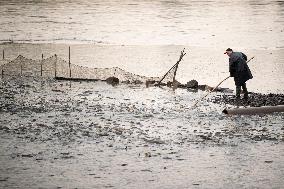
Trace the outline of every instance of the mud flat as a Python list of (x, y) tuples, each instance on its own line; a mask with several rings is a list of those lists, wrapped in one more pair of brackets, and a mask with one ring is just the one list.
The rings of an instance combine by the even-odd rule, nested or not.
[(0, 80), (0, 147), (0, 188), (7, 188), (147, 188), (229, 188), (247, 188), (251, 187), (262, 188), (281, 188), (283, 184), (284, 129), (283, 125), (284, 115), (280, 113), (270, 115), (254, 116), (233, 116), (229, 117), (222, 114), (223, 106), (209, 101), (204, 101), (194, 110), (190, 109), (194, 102), (204, 95), (205, 91), (193, 93), (183, 89), (178, 89), (174, 92), (168, 88), (151, 87), (147, 88), (143, 85), (131, 85), (121, 84), (114, 87), (103, 82), (76, 82), (49, 80), (45, 80), (38, 78), (10, 78), (6, 77)]

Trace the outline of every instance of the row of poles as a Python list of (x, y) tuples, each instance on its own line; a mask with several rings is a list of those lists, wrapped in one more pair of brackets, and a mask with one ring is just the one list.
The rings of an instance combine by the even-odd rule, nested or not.
[[(71, 50), (69, 45), (68, 61), (69, 59), (68, 63), (69, 67), (69, 76), (71, 79), (71, 60), (70, 62), (71, 56)], [(42, 77), (43, 70), (42, 65), (43, 67), (42, 62), (43, 64), (44, 55), (42, 54), (41, 69), (41, 75)], [(56, 65), (57, 59), (57, 55), (55, 54), (56, 59), (55, 63), (54, 67), (55, 65), (55, 70), (54, 74), (55, 72), (55, 77), (57, 77)], [(20, 73), (22, 76), (22, 72), (23, 68), (21, 63), (20, 67), (20, 71), (21, 69)], [(5, 52), (3, 49), (3, 60), (5, 60)], [(3, 78), (4, 72), (3, 68), (1, 72), (2, 76)]]

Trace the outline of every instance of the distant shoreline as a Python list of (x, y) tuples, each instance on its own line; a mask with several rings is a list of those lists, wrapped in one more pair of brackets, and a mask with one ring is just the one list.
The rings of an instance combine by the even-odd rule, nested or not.
[[(184, 47), (203, 48), (208, 48), (212, 49), (217, 47), (207, 46), (192, 45), (184, 44), (143, 44), (139, 43), (135, 44), (122, 44), (107, 42), (103, 41), (83, 40), (78, 41), (76, 40), (58, 40), (53, 41), (45, 40), (0, 40), (0, 45), (22, 44), (33, 45), (45, 45), (43, 44), (50, 45), (71, 45), (69, 46), (76, 45), (86, 45), (107, 46), (130, 46), (128, 47), (135, 46), (150, 46), (148, 47), (157, 46), (163, 46)], [(273, 50), (271, 51), (278, 50), (284, 50), (284, 46), (266, 47), (253, 48), (241, 47), (234, 46), (231, 48), (236, 49), (240, 49), (261, 50), (265, 50), (263, 51), (269, 50)]]

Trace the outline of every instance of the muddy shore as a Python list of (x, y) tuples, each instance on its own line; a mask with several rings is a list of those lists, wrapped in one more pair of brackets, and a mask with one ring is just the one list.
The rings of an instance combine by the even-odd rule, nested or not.
[(11, 78), (1, 79), (0, 87), (1, 97), (0, 115), (1, 157), (0, 186), (4, 188), (143, 188), (227, 188), (254, 187), (267, 188), (271, 187), (280, 188), (283, 184), (283, 141), (284, 137), (283, 114), (244, 116), (226, 116), (221, 113), (224, 105), (204, 100), (195, 110), (189, 109), (195, 101), (204, 95), (206, 91), (192, 92), (182, 89), (177, 89), (174, 93), (171, 89), (154, 87), (147, 88), (143, 85), (128, 85), (122, 84), (114, 87), (103, 82), (71, 82), (51, 80)]

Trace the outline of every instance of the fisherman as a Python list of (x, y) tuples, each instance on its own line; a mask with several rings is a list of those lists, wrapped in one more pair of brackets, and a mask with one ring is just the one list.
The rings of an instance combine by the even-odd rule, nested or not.
[(235, 52), (230, 48), (228, 48), (224, 54), (227, 54), (229, 57), (229, 67), (230, 77), (234, 77), (234, 79), (236, 87), (236, 100), (240, 100), (241, 88), (243, 89), (244, 95), (244, 99), (247, 100), (248, 98), (248, 91), (246, 85), (246, 81), (253, 78), (253, 77), (249, 68), (246, 62), (247, 61), (247, 57), (244, 53), (240, 52)]

